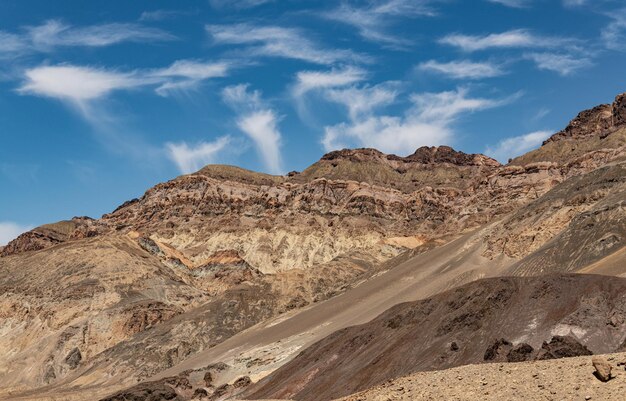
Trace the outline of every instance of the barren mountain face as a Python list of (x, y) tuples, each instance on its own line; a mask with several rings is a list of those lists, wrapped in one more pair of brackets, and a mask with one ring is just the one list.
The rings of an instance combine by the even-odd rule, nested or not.
[[(258, 396), (290, 395), (298, 399), (318, 399), (314, 387), (325, 388), (324, 398), (343, 395), (406, 373), (478, 362), (493, 339), (504, 337), (515, 346), (524, 341), (536, 349), (553, 335), (569, 335), (594, 352), (614, 351), (624, 340), (621, 281), (569, 275), (480, 281), (456, 294), (452, 288), (491, 276), (532, 276), (554, 273), (594, 273), (617, 276), (626, 274), (624, 246), (626, 233), (626, 100), (622, 94), (613, 103), (582, 112), (565, 128), (536, 149), (504, 166), (487, 156), (465, 154), (445, 146), (420, 148), (408, 157), (391, 156), (370, 148), (330, 152), (304, 171), (276, 177), (229, 166), (211, 166), (156, 186), (99, 219), (83, 217), (39, 227), (18, 237), (0, 251), (0, 399), (92, 399), (109, 395), (139, 381), (175, 377), (187, 371), (188, 384), (159, 383), (186, 400), (200, 387), (215, 399), (233, 396), (248, 386), (246, 379), (233, 388), (234, 381), (248, 375), (254, 383), (294, 359), (254, 388)], [(423, 300), (401, 313), (396, 329), (381, 324), (383, 315), (362, 328), (345, 328), (368, 322), (399, 302)], [(210, 386), (202, 381), (212, 365), (226, 363)], [(436, 328), (457, 320), (469, 324), (440, 334)], [(524, 340), (496, 324), (511, 318), (510, 330), (527, 331)], [(532, 317), (554, 310), (559, 312), (533, 322)], [(346, 379), (334, 388), (328, 381), (338, 376)], [(295, 389), (284, 384), (294, 380), (303, 385)], [(480, 339), (471, 339), (474, 330), (483, 330)], [(602, 326), (615, 315), (615, 327)], [(460, 348), (450, 352), (452, 341)], [(403, 344), (420, 344), (405, 350)], [(315, 359), (325, 359), (323, 368)]]
[[(528, 345), (528, 352), (518, 352), (518, 361), (556, 358), (537, 351), (550, 349), (550, 345), (541, 343), (555, 336), (576, 333), (578, 340), (594, 353), (616, 352), (626, 329), (626, 279), (583, 275), (550, 275), (530, 278), (501, 278), (480, 280), (421, 301), (397, 305), (368, 323), (338, 331), (306, 349), (293, 360), (252, 388), (250, 399), (275, 398), (306, 400), (328, 400), (351, 394), (416, 371), (437, 370), (463, 365), (512, 358), (514, 346)], [(584, 355), (584, 347), (578, 352), (576, 342), (572, 341), (573, 356)], [(504, 352), (503, 359), (498, 359), (497, 352)]]

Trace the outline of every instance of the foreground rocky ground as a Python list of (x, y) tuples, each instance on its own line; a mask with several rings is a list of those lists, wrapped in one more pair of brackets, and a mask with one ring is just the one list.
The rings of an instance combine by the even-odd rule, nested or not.
[(607, 382), (600, 381), (594, 374), (595, 370), (592, 361), (594, 357), (589, 356), (543, 361), (502, 364), (497, 363), (465, 366), (439, 371), (418, 373), (385, 383), (370, 389), (341, 399), (343, 401), (433, 400), (511, 400), (516, 399), (529, 401), (550, 400), (623, 400), (626, 394), (626, 372), (623, 367), (626, 362), (626, 352), (599, 356), (609, 364), (615, 377)]

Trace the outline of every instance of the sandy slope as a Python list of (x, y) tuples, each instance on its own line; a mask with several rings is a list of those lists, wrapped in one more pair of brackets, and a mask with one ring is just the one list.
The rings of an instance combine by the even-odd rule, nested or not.
[(546, 361), (505, 364), (491, 364), (471, 365), (440, 371), (418, 373), (398, 379), (353, 395), (343, 398), (342, 401), (430, 400), (527, 400), (623, 400), (626, 396), (626, 373), (623, 366), (617, 364), (626, 362), (626, 353), (602, 355), (611, 365), (615, 378), (604, 384), (593, 375), (592, 357), (580, 357)]

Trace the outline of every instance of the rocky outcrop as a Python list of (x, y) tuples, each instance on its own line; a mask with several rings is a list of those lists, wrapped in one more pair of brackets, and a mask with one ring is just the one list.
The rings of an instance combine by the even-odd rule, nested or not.
[(554, 134), (544, 142), (544, 145), (548, 143), (568, 139), (577, 139), (585, 137), (594, 136), (604, 132), (608, 129), (614, 127), (614, 121), (613, 116), (614, 110), (611, 104), (602, 104), (591, 109), (580, 112), (568, 125), (565, 129)]
[(412, 154), (406, 157), (385, 154), (375, 149), (368, 148), (358, 149), (346, 149), (330, 152), (321, 157), (321, 161), (337, 161), (344, 160), (354, 162), (358, 162), (375, 161), (381, 163), (387, 163), (392, 166), (398, 166), (395, 162), (399, 162), (407, 164), (415, 163), (420, 164), (439, 164), (446, 163), (461, 166), (490, 166), (495, 167), (500, 166), (500, 163), (489, 157), (479, 154), (467, 154), (463, 152), (457, 151), (448, 146), (435, 146), (429, 147), (425, 146), (419, 148)]
[(167, 382), (169, 379), (164, 379), (160, 381), (142, 383), (123, 391), (102, 399), (99, 401), (159, 401), (163, 400), (178, 401), (182, 401), (186, 400), (183, 396), (179, 395), (175, 388)]
[(494, 159), (481, 154), (468, 154), (454, 150), (454, 149), (448, 146), (440, 146), (436, 147), (420, 147), (412, 154), (404, 158), (399, 159), (405, 162), (413, 162), (425, 164), (436, 164), (447, 163), (459, 166), (484, 166), (499, 167), (501, 164)]
[(512, 343), (502, 338), (495, 341), (485, 352), (483, 359), (490, 362), (496, 362), (505, 361), (508, 355), (513, 347)]
[(568, 125), (565, 129), (554, 134), (544, 142), (544, 145), (551, 142), (555, 142), (568, 139), (579, 139), (594, 136), (600, 136), (606, 133), (608, 130), (620, 127), (626, 124), (626, 92), (617, 96), (612, 104), (605, 104), (597, 106), (591, 109), (580, 112)]
[(549, 342), (544, 341), (538, 354), (536, 359), (541, 360), (554, 359), (590, 355), (594, 354), (586, 347), (575, 338), (571, 336), (554, 336)]
[(72, 240), (92, 237), (98, 234), (98, 222), (88, 217), (74, 217), (73, 219), (45, 225), (41, 226), (22, 234), (15, 239), (9, 242), (0, 252), (0, 257), (30, 251), (34, 251), (44, 249), (57, 244)]

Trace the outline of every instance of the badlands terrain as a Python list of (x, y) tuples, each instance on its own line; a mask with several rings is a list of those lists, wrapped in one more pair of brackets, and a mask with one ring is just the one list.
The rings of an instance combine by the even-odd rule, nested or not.
[[(303, 171), (275, 177), (230, 166), (213, 165), (154, 187), (98, 219), (79, 217), (34, 228), (0, 250), (0, 400), (161, 400), (291, 399), (300, 400), (475, 399), (621, 399), (625, 391), (626, 325), (626, 93), (611, 102), (582, 112), (540, 147), (503, 165), (488, 156), (464, 153), (445, 146), (419, 148), (405, 158), (370, 149), (332, 151)], [(606, 383), (595, 376), (607, 363), (611, 370)]]

